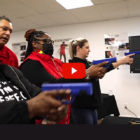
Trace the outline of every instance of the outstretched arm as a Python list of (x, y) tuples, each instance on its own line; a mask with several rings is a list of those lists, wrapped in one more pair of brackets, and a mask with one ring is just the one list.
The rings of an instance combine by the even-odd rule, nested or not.
[(131, 57), (135, 55), (136, 54), (131, 54), (129, 55), (128, 55), (122, 58), (116, 62), (114, 63), (112, 63), (114, 68), (116, 68), (123, 64), (132, 64), (134, 59)]

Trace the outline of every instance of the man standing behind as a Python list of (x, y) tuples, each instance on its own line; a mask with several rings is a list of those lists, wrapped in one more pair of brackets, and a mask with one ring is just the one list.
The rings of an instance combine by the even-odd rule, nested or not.
[(66, 60), (65, 47), (68, 45), (64, 43), (66, 42), (62, 42), (62, 44), (60, 46), (60, 60), (61, 60), (63, 55), (64, 59), (64, 63), (66, 63)]
[(5, 64), (7, 64), (18, 68), (18, 60), (16, 56), (10, 49), (5, 46), (9, 40), (13, 29), (11, 21), (7, 17), (3, 16), (1, 17), (0, 18), (0, 63)]

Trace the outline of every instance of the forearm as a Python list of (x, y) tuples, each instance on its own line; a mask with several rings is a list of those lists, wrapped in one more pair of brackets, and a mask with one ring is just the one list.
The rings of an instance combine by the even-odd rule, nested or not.
[(114, 68), (116, 68), (123, 64), (132, 64), (133, 62), (133, 58), (134, 54), (129, 54), (131, 55), (128, 55), (124, 57), (117, 61), (118, 62), (113, 63)]
[(117, 62), (113, 63), (112, 64), (114, 68), (116, 68), (125, 63), (124, 62), (122, 59), (118, 60)]

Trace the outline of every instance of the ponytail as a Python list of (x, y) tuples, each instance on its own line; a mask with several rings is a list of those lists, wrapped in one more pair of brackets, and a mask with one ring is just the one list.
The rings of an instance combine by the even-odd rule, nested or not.
[(69, 43), (69, 53), (72, 60), (73, 58), (76, 54), (77, 52), (76, 53), (77, 50), (76, 49), (78, 45), (81, 49), (85, 44), (87, 41), (88, 43), (88, 40), (83, 38), (78, 38), (74, 40), (70, 40)]
[(70, 40), (69, 43), (69, 53), (72, 60), (74, 56), (73, 49), (73, 40)]

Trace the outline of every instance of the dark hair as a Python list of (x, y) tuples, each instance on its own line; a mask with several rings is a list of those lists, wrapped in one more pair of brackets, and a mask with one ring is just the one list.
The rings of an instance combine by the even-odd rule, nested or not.
[(44, 34), (45, 36), (45, 32), (41, 31), (36, 31), (35, 29), (31, 29), (27, 31), (26, 30), (25, 36), (24, 36), (28, 42), (28, 44), (26, 52), (25, 58), (29, 56), (32, 52), (33, 50), (32, 42), (35, 42), (39, 40), (39, 38), (43, 36)]
[(7, 17), (5, 16), (0, 16), (0, 21), (3, 20), (5, 20), (11, 23), (13, 22)]
[(72, 40), (70, 41), (69, 46), (69, 50), (70, 56), (73, 60), (73, 58), (76, 54), (76, 49), (78, 45), (81, 49), (85, 44), (87, 41), (88, 43), (88, 40), (83, 38), (78, 38), (74, 40)]

